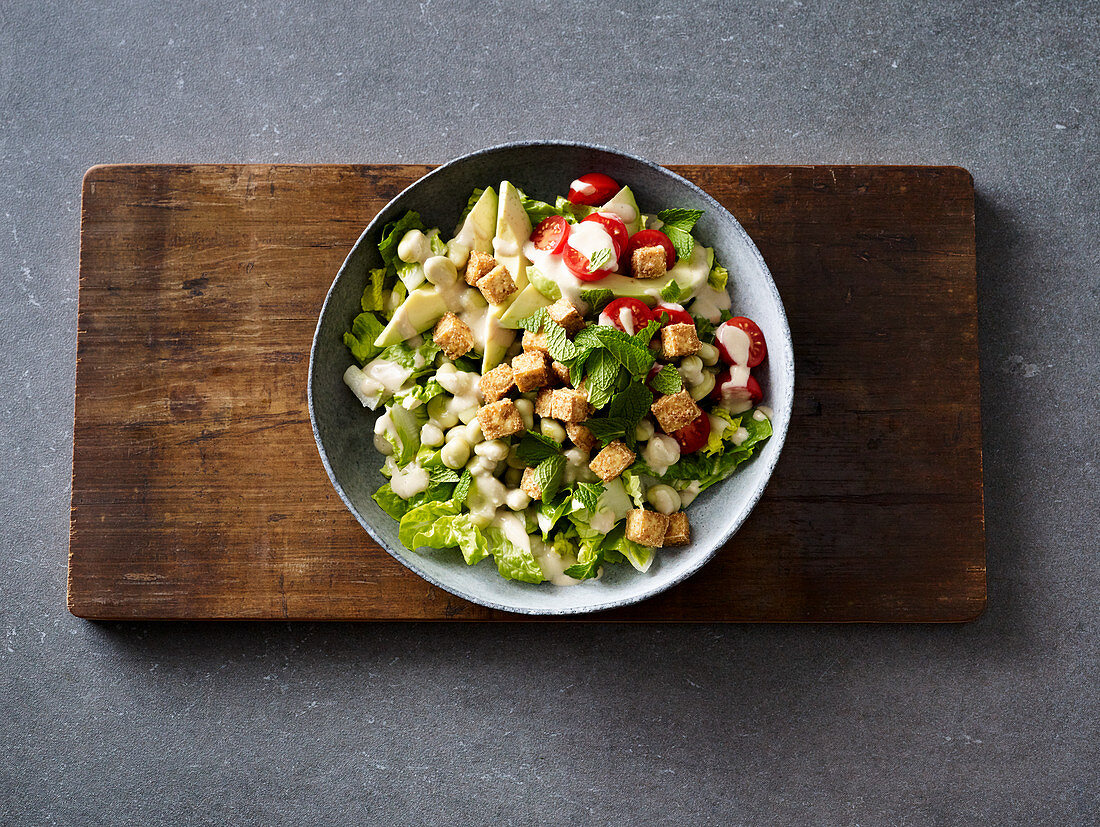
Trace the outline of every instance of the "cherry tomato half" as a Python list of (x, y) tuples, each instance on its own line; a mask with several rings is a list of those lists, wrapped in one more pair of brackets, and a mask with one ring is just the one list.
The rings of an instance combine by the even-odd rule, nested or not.
[(728, 387), (732, 379), (731, 372), (733, 368), (726, 368), (718, 374), (714, 388), (711, 393), (711, 397), (717, 401), (728, 400), (743, 402), (748, 401), (754, 404), (759, 403), (763, 398), (763, 391), (757, 380), (749, 374), (744, 386)]
[(729, 365), (739, 364), (738, 354), (732, 353), (723, 340), (723, 328), (727, 326), (741, 330), (748, 336), (750, 341), (747, 358), (744, 363), (749, 367), (755, 367), (765, 360), (767, 355), (767, 348), (764, 336), (759, 327), (750, 319), (746, 317), (736, 317), (722, 323), (715, 332), (715, 341), (722, 359)]
[(600, 224), (611, 237), (617, 259), (621, 262), (628, 244), (629, 234), (625, 224), (619, 217), (610, 213), (596, 212), (583, 219), (582, 222), (595, 222)]
[(564, 262), (569, 270), (581, 280), (591, 282), (600, 280), (613, 273), (612, 269), (602, 269), (592, 270), (590, 260), (583, 254), (567, 243), (563, 248), (561, 254)]
[(672, 433), (671, 436), (676, 440), (680, 447), (681, 454), (692, 453), (699, 450), (707, 444), (712, 429), (709, 416), (703, 411), (698, 417), (686, 426)]
[(662, 328), (670, 325), (684, 323), (694, 325), (694, 320), (691, 316), (682, 306), (663, 303), (658, 303), (655, 308), (651, 311), (651, 317), (661, 322)]
[(668, 236), (659, 230), (649, 229), (643, 229), (631, 236), (626, 249), (626, 259), (631, 259), (634, 250), (649, 247), (660, 246), (664, 248), (666, 256), (666, 269), (671, 270), (676, 262), (677, 258), (674, 246)]
[(621, 187), (615, 180), (602, 173), (591, 173), (582, 176), (571, 183), (567, 197), (570, 202), (590, 206), (598, 206), (604, 204), (618, 193)]
[[(648, 323), (651, 317), (649, 308), (640, 300), (633, 298), (618, 298), (609, 303), (600, 316), (606, 315), (611, 325), (620, 330), (632, 334), (636, 333)], [(632, 324), (633, 330), (627, 330), (622, 321), (622, 314), (624, 310), (628, 311), (632, 318)]]
[(565, 245), (569, 234), (569, 223), (563, 216), (549, 216), (541, 221), (533, 230), (530, 240), (537, 249), (549, 252), (553, 254), (560, 254), (562, 249)]

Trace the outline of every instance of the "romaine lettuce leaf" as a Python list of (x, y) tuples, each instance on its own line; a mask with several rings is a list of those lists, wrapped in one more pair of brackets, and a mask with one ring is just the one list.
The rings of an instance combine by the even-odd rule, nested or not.
[(385, 308), (385, 292), (386, 268), (381, 268), (369, 270), (369, 280), (361, 297), (361, 311), (383, 312)]
[(717, 263), (714, 263), (708, 277), (708, 284), (712, 287), (719, 290), (725, 289), (728, 281), (728, 270)]
[(533, 227), (538, 225), (542, 220), (552, 215), (562, 215), (562, 212), (553, 205), (527, 196), (522, 190), (518, 190), (520, 197), (521, 203), (529, 218)]
[(434, 362), (435, 357), (441, 350), (440, 346), (429, 338), (419, 346), (415, 348), (404, 342), (388, 346), (380, 352), (380, 357), (394, 362), (412, 371), (411, 378), (415, 379), (435, 371)]
[(450, 501), (455, 485), (446, 483), (433, 483), (424, 491), (407, 500), (403, 499), (393, 492), (388, 482), (377, 490), (372, 497), (389, 516), (398, 521), (411, 509), (425, 504)]
[(416, 384), (408, 388), (403, 389), (394, 394), (394, 400), (403, 407), (410, 410), (420, 407), (436, 396), (444, 392), (442, 386), (434, 379), (429, 379), (423, 384)]
[(585, 218), (599, 208), (595, 207), (571, 203), (565, 196), (558, 196), (555, 203), (555, 208), (558, 214), (563, 215), (571, 223), (576, 223)]
[[(669, 467), (664, 475), (657, 478), (666, 482), (672, 480), (699, 480), (701, 491), (726, 478), (736, 470), (739, 465), (750, 458), (758, 446), (772, 434), (771, 424), (767, 419), (757, 420), (750, 415), (746, 415), (741, 418), (741, 424), (748, 432), (748, 436), (740, 446), (736, 446), (726, 440), (723, 450), (719, 454), (708, 455), (703, 451), (683, 456), (677, 464)], [(631, 469), (637, 472), (658, 476), (643, 463), (636, 463)]]
[(400, 520), (399, 537), (402, 543), (411, 550), (426, 547), (441, 549), (455, 547), (459, 548), (467, 564), (474, 564), (490, 554), (490, 535), (496, 530), (491, 528), (483, 531), (473, 524), (469, 512), (460, 512), (460, 506), (451, 501), (426, 503), (409, 510)]
[(399, 219), (384, 226), (378, 248), (386, 267), (396, 267), (402, 263), (396, 254), (401, 240), (408, 231), (415, 229), (426, 231), (426, 227), (423, 223), (418, 212), (410, 211)]
[(362, 312), (354, 318), (350, 331), (344, 333), (343, 341), (361, 366), (382, 351), (373, 344), (384, 328), (382, 323), (373, 312)]
[(541, 583), (544, 579), (543, 572), (537, 561), (529, 550), (518, 548), (510, 542), (502, 531), (490, 526), (485, 532), (489, 538), (499, 572), (504, 579), (510, 579), (533, 583)]

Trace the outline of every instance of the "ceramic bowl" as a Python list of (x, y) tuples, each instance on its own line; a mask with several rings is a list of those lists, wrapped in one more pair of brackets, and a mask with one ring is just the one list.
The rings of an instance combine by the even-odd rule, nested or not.
[[(782, 449), (792, 407), (794, 380), (792, 343), (782, 302), (763, 258), (737, 219), (696, 185), (658, 165), (618, 151), (580, 143), (521, 142), (497, 146), (457, 158), (418, 180), (386, 205), (364, 230), (333, 282), (320, 313), (311, 351), (308, 384), (309, 411), (321, 458), (338, 494), (366, 531), (397, 560), (428, 581), (464, 599), (495, 609), (526, 614), (561, 615), (591, 612), (631, 604), (657, 594), (696, 573), (740, 527), (763, 492)], [(766, 364), (753, 371), (762, 385), (765, 403), (774, 410), (773, 435), (756, 456), (725, 481), (708, 489), (688, 508), (694, 541), (688, 546), (661, 550), (647, 573), (639, 573), (627, 564), (606, 566), (602, 578), (567, 587), (509, 581), (500, 577), (491, 558), (467, 567), (457, 550), (407, 549), (398, 540), (398, 524), (379, 508), (370, 495), (385, 481), (379, 470), (383, 460), (373, 447), (373, 424), (377, 414), (362, 407), (341, 379), (352, 360), (341, 339), (357, 312), (369, 269), (381, 265), (377, 247), (382, 227), (408, 210), (418, 210), (427, 226), (452, 231), (472, 189), (509, 180), (534, 197), (551, 201), (578, 176), (593, 171), (604, 172), (633, 190), (644, 212), (671, 207), (704, 209), (694, 233), (729, 270), (734, 313), (754, 318), (764, 332), (770, 352)]]

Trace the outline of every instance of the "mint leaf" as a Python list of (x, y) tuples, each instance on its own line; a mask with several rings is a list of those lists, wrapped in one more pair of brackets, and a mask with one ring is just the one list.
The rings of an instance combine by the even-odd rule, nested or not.
[(613, 256), (613, 251), (609, 248), (602, 248), (595, 251), (589, 260), (590, 263), (589, 272), (594, 272), (604, 268), (611, 260)]
[(541, 497), (544, 502), (550, 501), (560, 486), (565, 465), (565, 458), (560, 454), (556, 454), (545, 459), (536, 467), (535, 480), (541, 492)]
[(607, 350), (601, 348), (593, 352), (587, 363), (587, 371), (585, 375), (585, 388), (588, 395), (589, 403), (598, 409), (606, 406), (611, 398), (620, 368), (619, 363)]
[(578, 356), (578, 348), (569, 338), (565, 329), (552, 320), (547, 319), (544, 325), (547, 336), (547, 348), (552, 358), (561, 362), (568, 362)]
[(599, 313), (614, 297), (614, 292), (606, 288), (595, 288), (593, 289), (583, 290), (579, 293), (582, 300), (589, 305), (592, 313)]
[(467, 468), (460, 477), (452, 495), (452, 501), (456, 503), (461, 504), (467, 500), (472, 480), (472, 474)]
[(677, 393), (682, 390), (683, 386), (682, 380), (679, 373), (673, 365), (665, 365), (662, 369), (649, 380), (649, 384), (657, 394), (670, 395)]
[(578, 563), (565, 569), (564, 574), (575, 579), (582, 580), (593, 578), (597, 575), (601, 557), (598, 555), (587, 563)]
[(701, 339), (712, 336), (716, 330), (716, 326), (708, 320), (699, 316), (693, 316), (699, 338)]
[(683, 231), (673, 227), (663, 227), (662, 230), (666, 232), (676, 251), (678, 260), (685, 261), (691, 258), (694, 248), (694, 240), (690, 233)]
[(660, 330), (661, 324), (655, 320), (651, 320), (643, 329), (635, 333), (633, 338), (639, 344), (644, 347), (648, 347), (649, 343), (654, 335)]
[(552, 439), (542, 434), (528, 430), (522, 438), (516, 448), (517, 457), (526, 464), (534, 466), (551, 457), (561, 455), (561, 446)]
[(580, 384), (586, 364), (588, 358), (593, 351), (590, 349), (585, 349), (574, 359), (567, 363), (570, 371), (570, 384), (575, 388)]
[(605, 347), (634, 377), (644, 376), (654, 362), (654, 355), (638, 340), (615, 328), (603, 325), (594, 325), (579, 331), (573, 341), (578, 347), (589, 348)]
[(574, 489), (574, 496), (590, 514), (596, 511), (598, 504), (598, 499), (604, 490), (604, 485), (600, 483), (579, 482)]
[(545, 307), (538, 309), (536, 312), (520, 321), (519, 326), (527, 332), (536, 333), (540, 332), (548, 317), (547, 312)]
[(663, 223), (661, 230), (671, 239), (679, 260), (686, 260), (691, 257), (694, 247), (694, 240), (690, 233), (696, 222), (703, 214), (703, 210), (675, 208), (660, 211), (657, 216)]
[(677, 282), (673, 279), (660, 291), (660, 295), (663, 300), (667, 302), (674, 303), (678, 302), (685, 292), (680, 288)]
[(633, 382), (621, 393), (615, 396), (610, 402), (609, 413), (612, 418), (621, 418), (626, 421), (626, 433), (632, 434), (633, 429), (649, 411), (653, 401), (653, 395), (643, 382)]
[(597, 419), (589, 418), (584, 424), (603, 447), (615, 440), (626, 436), (627, 422), (622, 418), (609, 418)]

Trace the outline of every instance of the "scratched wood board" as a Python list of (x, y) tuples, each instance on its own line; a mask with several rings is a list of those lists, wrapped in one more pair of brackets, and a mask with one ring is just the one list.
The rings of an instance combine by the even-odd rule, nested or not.
[[(72, 612), (88, 619), (517, 620), (455, 598), (410, 573), (374, 544), (337, 499), (318, 458), (306, 410), (307, 363), (311, 337), (325, 293), (347, 252), (373, 214), (431, 167), (411, 165), (131, 165), (94, 167), (83, 180), (78, 350), (68, 602)], [(768, 262), (787, 307), (796, 353), (796, 399), (787, 443), (766, 494), (741, 530), (698, 575), (654, 599), (591, 619), (659, 621), (965, 621), (982, 612), (986, 594), (976, 322), (973, 183), (967, 171), (948, 167), (681, 166), (672, 168), (701, 185), (740, 218)]]

